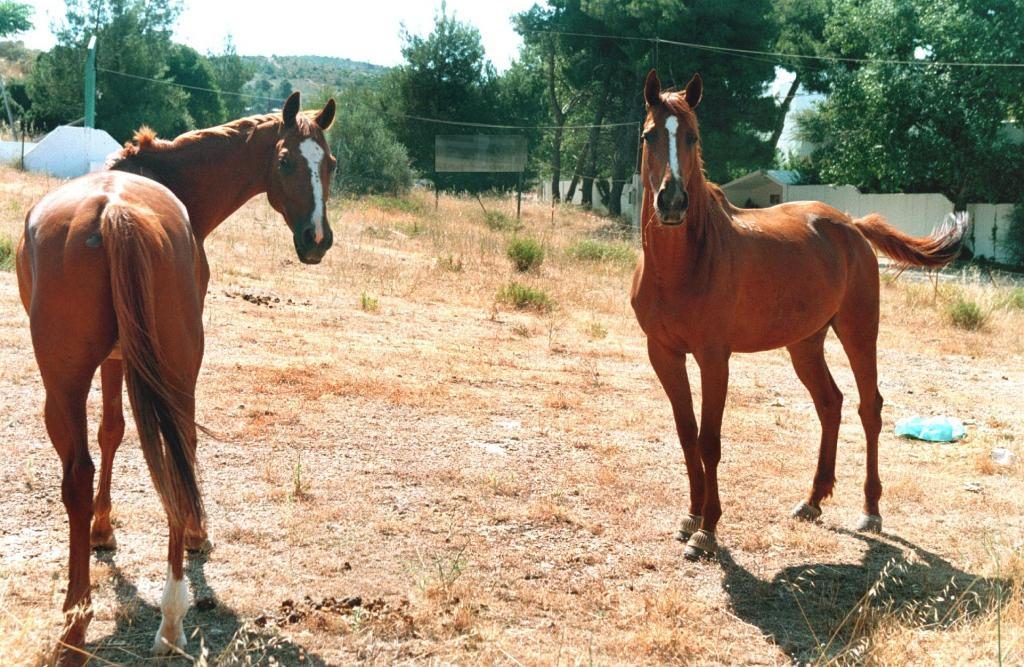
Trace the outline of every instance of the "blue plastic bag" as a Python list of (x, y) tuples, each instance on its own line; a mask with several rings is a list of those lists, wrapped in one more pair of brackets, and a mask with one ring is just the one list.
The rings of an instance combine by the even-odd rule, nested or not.
[(915, 416), (902, 419), (897, 422), (895, 428), (895, 435), (934, 442), (951, 442), (963, 438), (966, 434), (966, 429), (960, 420), (943, 416), (926, 417)]

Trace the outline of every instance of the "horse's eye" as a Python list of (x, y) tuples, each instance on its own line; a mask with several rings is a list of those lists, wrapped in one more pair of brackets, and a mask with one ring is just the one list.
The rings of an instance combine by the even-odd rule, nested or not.
[(279, 159), (279, 170), (284, 174), (290, 174), (293, 168), (293, 164), (290, 159), (286, 156), (281, 156)]
[(643, 136), (644, 141), (648, 143), (652, 143), (654, 139), (655, 135), (655, 130), (651, 130), (644, 133)]
[(337, 168), (337, 160), (332, 158), (332, 159), (328, 161), (328, 167), (329, 171), (333, 173)]
[(692, 132), (688, 132), (686, 136), (686, 142), (688, 146), (693, 146), (697, 142), (697, 138), (696, 134)]

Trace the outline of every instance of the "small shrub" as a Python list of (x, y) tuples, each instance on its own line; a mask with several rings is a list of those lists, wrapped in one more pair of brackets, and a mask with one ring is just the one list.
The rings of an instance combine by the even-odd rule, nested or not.
[(571, 246), (567, 252), (571, 258), (582, 261), (613, 263), (625, 267), (633, 267), (636, 262), (635, 250), (626, 244), (601, 241), (590, 239), (584, 239)]
[(988, 316), (976, 302), (966, 299), (963, 297), (959, 297), (947, 306), (947, 315), (954, 326), (968, 330), (978, 330), (982, 328)]
[(513, 238), (509, 244), (507, 250), (507, 255), (513, 262), (516, 268), (520, 272), (524, 272), (537, 269), (543, 261), (544, 257), (544, 250), (540, 243), (532, 239), (526, 238)]
[(521, 224), (516, 220), (505, 214), (499, 211), (485, 211), (485, 222), (488, 228), (494, 231), (516, 231), (521, 228)]
[(363, 311), (373, 313), (379, 311), (379, 300), (376, 298), (369, 295), (365, 292), (362, 292), (360, 299), (360, 306)]
[(445, 256), (437, 258), (437, 267), (444, 271), (455, 273), (461, 273), (464, 269), (463, 259), (449, 254)]
[(554, 309), (554, 303), (546, 293), (542, 290), (523, 285), (515, 282), (511, 282), (500, 290), (497, 297), (499, 302), (508, 303), (517, 309), (531, 309), (540, 312), (548, 312)]
[(14, 268), (14, 264), (15, 256), (13, 240), (9, 237), (5, 235), (0, 235), (0, 270), (9, 271)]
[(592, 322), (588, 323), (585, 330), (587, 334), (591, 339), (598, 340), (606, 338), (608, 333), (608, 329), (600, 323), (593, 320)]

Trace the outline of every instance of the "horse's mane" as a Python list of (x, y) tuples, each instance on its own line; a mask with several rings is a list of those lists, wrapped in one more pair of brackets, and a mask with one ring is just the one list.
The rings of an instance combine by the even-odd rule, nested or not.
[[(152, 128), (143, 125), (136, 131), (131, 141), (125, 143), (124, 147), (112, 156), (107, 167), (116, 168), (126, 161), (136, 158), (176, 153), (207, 141), (220, 139), (227, 140), (248, 139), (253, 133), (271, 126), (280, 126), (283, 122), (280, 113), (255, 115), (239, 119), (214, 127), (186, 132), (171, 140), (160, 139)], [(302, 112), (296, 116), (296, 121), (302, 134), (308, 133), (312, 119), (309, 112)]]

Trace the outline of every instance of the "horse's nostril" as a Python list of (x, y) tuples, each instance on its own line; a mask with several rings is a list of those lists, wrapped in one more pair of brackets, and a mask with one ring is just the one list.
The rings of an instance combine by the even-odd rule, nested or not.
[(302, 235), (302, 239), (305, 244), (309, 246), (315, 245), (315, 231), (311, 225), (303, 230)]
[(688, 207), (688, 195), (684, 190), (681, 194), (681, 209), (685, 211)]

